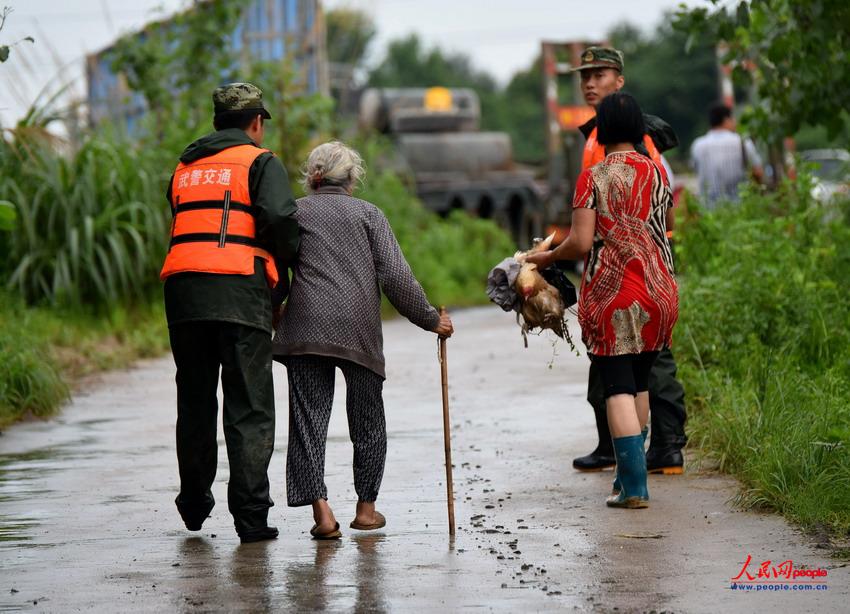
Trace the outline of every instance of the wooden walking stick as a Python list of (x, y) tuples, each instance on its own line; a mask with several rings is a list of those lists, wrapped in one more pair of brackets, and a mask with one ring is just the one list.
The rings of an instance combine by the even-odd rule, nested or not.
[[(446, 337), (440, 336), (438, 341), (439, 345), (439, 359), (441, 367), (443, 417), (445, 457), (449, 530), (450, 537), (455, 535), (455, 525), (451, 447), (449, 407), (447, 362), (446, 347)], [(440, 306), (440, 314), (444, 315), (446, 311), (445, 307)]]

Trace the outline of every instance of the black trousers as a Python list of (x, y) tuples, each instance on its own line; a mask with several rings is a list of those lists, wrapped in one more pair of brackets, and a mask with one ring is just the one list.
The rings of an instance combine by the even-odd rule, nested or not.
[(175, 501), (184, 520), (202, 520), (214, 504), (211, 488), (216, 474), (217, 456), (217, 390), (220, 376), (223, 390), (223, 425), (229, 463), (228, 506), (238, 533), (266, 526), (268, 510), (273, 504), (269, 491), (268, 468), (274, 445), (275, 416), (272, 371), (272, 347), (270, 333), (256, 328), (223, 321), (201, 321), (174, 325), (169, 330), (172, 351), (177, 369), (177, 407), (176, 443), (180, 478), (180, 493)]
[(288, 505), (293, 507), (307, 505), (321, 498), (327, 499), (327, 489), (324, 479), (325, 456), (328, 427), (333, 403), (336, 367), (341, 370), (346, 382), (346, 406), (350, 438), (353, 444), (353, 469), (355, 490), (360, 501), (372, 502), (377, 499), (384, 471), (387, 446), (386, 427), (382, 394), (383, 378), (367, 368), (347, 360), (314, 355), (285, 356), (289, 386), (290, 416), (286, 472)]
[[(688, 442), (684, 429), (686, 414), (684, 398), (684, 390), (677, 378), (677, 369), (672, 353), (668, 348), (659, 353), (650, 372), (649, 381), (650, 411), (650, 449), (661, 450), (672, 448), (680, 449)], [(590, 364), (587, 399), (594, 410), (599, 438), (599, 451), (613, 457), (613, 450), (607, 418), (605, 399), (605, 390), (598, 365)]]

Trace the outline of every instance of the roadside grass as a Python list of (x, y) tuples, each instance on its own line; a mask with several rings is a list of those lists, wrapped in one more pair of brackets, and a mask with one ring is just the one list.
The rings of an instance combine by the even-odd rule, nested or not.
[(158, 356), (168, 350), (168, 339), (163, 308), (160, 301), (145, 302), (131, 309), (115, 308), (108, 313), (97, 315), (77, 310), (43, 307), (25, 307), (21, 301), (5, 293), (0, 295), (0, 429), (28, 415), (46, 417), (56, 412), (80, 378), (105, 370), (127, 367), (139, 358)]
[(28, 413), (41, 417), (49, 415), (64, 401), (68, 398), (69, 391), (49, 350), (47, 343), (37, 337), (31, 328), (29, 322), (10, 318), (8, 311), (4, 309), (2, 324), (0, 324), (0, 430)]
[(774, 195), (747, 194), (739, 205), (706, 214), (689, 202), (679, 233), (681, 311), (676, 336), (676, 352), (688, 397), (689, 419), (690, 440), (743, 483), (738, 502), (744, 507), (775, 510), (807, 529), (826, 530), (840, 540), (850, 538), (850, 285), (850, 229), (847, 204), (825, 207), (812, 201), (805, 176), (795, 186), (787, 185)]
[(12, 131), (12, 139), (0, 139), (0, 201), (12, 205), (16, 211), (14, 231), (0, 236), (6, 257), (0, 265), (4, 285), (31, 304), (67, 305), (77, 308), (94, 305), (132, 304), (141, 300), (158, 284), (157, 273), (166, 249), (171, 216), (164, 198), (168, 169), (149, 151), (131, 148), (117, 137), (88, 136), (74, 151), (65, 151), (66, 146), (44, 130), (31, 127)]

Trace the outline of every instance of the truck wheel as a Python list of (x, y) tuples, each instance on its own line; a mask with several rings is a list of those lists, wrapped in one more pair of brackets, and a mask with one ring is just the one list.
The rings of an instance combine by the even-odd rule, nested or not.
[(514, 195), (509, 202), (508, 213), (509, 217), (511, 234), (518, 246), (522, 249), (526, 249), (531, 247), (534, 237), (539, 237), (541, 232), (542, 222), (539, 215), (532, 211), (530, 206), (520, 195)]
[(494, 207), (493, 199), (488, 196), (485, 196), (480, 199), (478, 206), (478, 210), (477, 213), (479, 218), (485, 219), (489, 219), (493, 217)]

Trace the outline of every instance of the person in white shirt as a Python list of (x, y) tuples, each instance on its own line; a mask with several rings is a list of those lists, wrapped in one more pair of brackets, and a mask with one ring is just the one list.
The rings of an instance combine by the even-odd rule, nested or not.
[(700, 197), (707, 209), (715, 209), (720, 201), (737, 202), (739, 198), (739, 185), (746, 180), (750, 173), (757, 182), (761, 183), (763, 178), (763, 169), (760, 157), (752, 141), (736, 133), (736, 124), (729, 106), (719, 104), (712, 107), (709, 113), (710, 130), (703, 136), (696, 139), (691, 148), (692, 164), (697, 172)]

